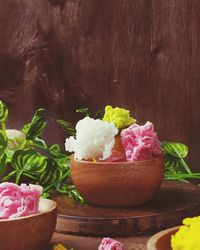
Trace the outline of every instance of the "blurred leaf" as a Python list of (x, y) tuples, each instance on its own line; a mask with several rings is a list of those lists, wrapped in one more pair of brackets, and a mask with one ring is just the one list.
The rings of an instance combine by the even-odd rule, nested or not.
[(6, 170), (6, 162), (7, 158), (6, 154), (3, 154), (0, 159), (0, 178), (5, 174)]
[(49, 196), (49, 192), (43, 192), (41, 196), (43, 198), (48, 198)]
[(180, 173), (184, 171), (183, 170), (179, 162), (179, 159), (171, 155), (165, 155), (165, 175), (172, 174)]
[(2, 182), (7, 181), (16, 176), (16, 170), (15, 170), (11, 172), (2, 179)]
[(28, 123), (24, 125), (22, 129), (22, 133), (23, 132), (26, 134), (28, 131), (31, 125), (31, 123)]
[(48, 147), (45, 141), (39, 138), (36, 138), (32, 140), (33, 146), (35, 146), (41, 149), (48, 150)]
[[(28, 129), (26, 133), (26, 139), (28, 140), (32, 140), (40, 136), (43, 132), (46, 126), (46, 122), (43, 116), (45, 110), (41, 108), (36, 111)], [(28, 128), (26, 127), (22, 128), (25, 130)]]
[(74, 126), (70, 123), (66, 121), (62, 120), (57, 120), (56, 122), (58, 123), (65, 132), (72, 136), (75, 136), (76, 134), (76, 130)]
[(91, 114), (91, 112), (90, 112), (88, 107), (85, 107), (77, 109), (76, 110), (77, 113), (82, 113), (86, 115), (86, 116), (90, 116)]
[(163, 142), (162, 144), (162, 148), (164, 152), (171, 155), (175, 157), (181, 158), (185, 158), (188, 154), (188, 147), (185, 145), (181, 143), (169, 142)]
[(7, 138), (6, 134), (1, 130), (0, 131), (0, 157), (3, 155), (7, 146), (8, 141)]
[(6, 105), (0, 100), (0, 123), (5, 123), (7, 119), (8, 115), (8, 110)]

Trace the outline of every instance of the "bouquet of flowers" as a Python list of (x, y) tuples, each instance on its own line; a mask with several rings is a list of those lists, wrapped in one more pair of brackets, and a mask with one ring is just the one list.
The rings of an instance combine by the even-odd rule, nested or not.
[(154, 130), (154, 125), (150, 122), (140, 126), (141, 125), (136, 124), (136, 119), (130, 116), (130, 112), (122, 108), (113, 108), (110, 106), (106, 106), (104, 115), (102, 119), (103, 120), (86, 117), (78, 122), (76, 126), (76, 138), (72, 137), (66, 139), (65, 147), (67, 151), (74, 152), (75, 159), (82, 160), (91, 160), (122, 161), (126, 161), (130, 162), (150, 159), (155, 156), (162, 154), (161, 145)]
[(131, 162), (151, 159), (152, 158), (164, 153), (165, 159), (165, 178), (171, 180), (186, 180), (192, 178), (200, 178), (200, 173), (192, 173), (192, 172), (184, 159), (188, 154), (188, 147), (181, 143), (173, 142), (159, 141), (157, 134), (154, 129), (154, 126), (152, 122), (148, 121), (143, 125), (136, 124), (136, 119), (130, 115), (130, 111), (123, 108), (116, 107), (114, 108), (110, 105), (105, 107), (104, 115), (99, 119), (95, 119), (96, 115), (92, 118), (90, 113), (87, 108), (76, 110), (85, 114), (86, 114), (86, 117), (78, 121), (75, 128), (68, 122), (61, 120), (57, 121), (67, 133), (71, 135), (70, 137), (66, 139), (65, 147), (68, 152), (74, 152), (74, 157), (79, 160), (102, 161), (108, 161), (117, 162), (124, 161)]

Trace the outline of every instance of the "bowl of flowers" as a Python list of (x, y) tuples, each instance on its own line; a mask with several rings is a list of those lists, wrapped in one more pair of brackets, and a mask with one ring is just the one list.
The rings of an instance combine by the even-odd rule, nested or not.
[(0, 235), (1, 249), (4, 250), (8, 249), (23, 250), (35, 250), (44, 249), (51, 238), (54, 232), (56, 224), (57, 216), (57, 206), (55, 202), (51, 200), (45, 199), (40, 197), (42, 193), (42, 187), (38, 185), (28, 184), (30, 185), (24, 184), (18, 185), (14, 183), (8, 182), (4, 182), (0, 184)]
[(164, 159), (161, 147), (161, 143), (158, 139), (157, 134), (154, 130), (154, 126), (151, 122), (147, 122), (143, 125), (136, 124), (136, 120), (130, 116), (130, 112), (125, 109), (116, 107), (106, 106), (104, 115), (102, 119), (94, 119), (87, 116), (76, 124), (76, 136), (67, 138), (65, 145), (66, 151), (74, 152), (70, 158), (71, 177), (74, 184), (88, 203), (100, 206), (113, 207), (125, 207), (137, 205), (150, 201), (157, 193), (161, 185), (164, 174)]
[(148, 240), (147, 245), (147, 250), (195, 250), (200, 249), (199, 233), (200, 231), (200, 216), (196, 217), (190, 218), (185, 218), (183, 221), (183, 225), (179, 226), (181, 227), (176, 227), (164, 230), (154, 235)]

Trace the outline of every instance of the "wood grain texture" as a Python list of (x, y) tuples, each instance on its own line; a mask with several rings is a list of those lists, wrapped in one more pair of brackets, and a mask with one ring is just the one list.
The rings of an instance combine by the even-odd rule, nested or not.
[[(76, 236), (64, 234), (56, 233), (54, 233), (53, 237), (49, 245), (44, 249), (47, 250), (52, 250), (52, 246), (58, 243), (62, 244), (68, 249), (74, 248), (76, 250), (96, 250), (100, 244), (102, 240), (102, 237), (90, 237)], [(123, 249), (128, 250), (146, 250), (146, 244), (149, 237), (150, 236), (141, 236), (137, 237), (126, 237), (114, 238), (119, 241), (123, 243)]]
[(55, 118), (62, 118), (75, 122), (80, 116), (73, 113), (76, 108), (82, 106), (89, 106), (93, 111), (101, 109), (107, 104), (122, 106), (130, 109), (141, 124), (147, 120), (154, 122), (161, 139), (179, 141), (188, 144), (190, 148), (190, 162), (194, 170), (199, 170), (199, 159), (200, 149), (199, 145), (200, 133), (199, 127), (200, 117), (199, 107), (200, 103), (200, 84), (200, 50), (199, 46), (200, 36), (200, 2), (196, 0), (171, 0), (167, 1), (163, 0), (94, 0), (33, 0), (0, 0), (0, 96), (8, 105), (10, 109), (9, 127), (18, 128), (31, 117), (36, 108), (42, 106), (48, 109), (48, 120), (49, 128), (46, 133), (49, 142), (58, 142), (63, 143), (65, 136), (54, 123)]
[(126, 208), (111, 208), (99, 207), (90, 205), (82, 206), (65, 196), (58, 194), (52, 198), (58, 203), (58, 217), (56, 231), (68, 234), (92, 236), (107, 236), (118, 237), (138, 235), (142, 235), (155, 232), (167, 228), (179, 225), (182, 223), (183, 218), (197, 216), (200, 212), (200, 195), (198, 186), (186, 183), (176, 182), (164, 182), (161, 189), (157, 195), (151, 202), (138, 206)]

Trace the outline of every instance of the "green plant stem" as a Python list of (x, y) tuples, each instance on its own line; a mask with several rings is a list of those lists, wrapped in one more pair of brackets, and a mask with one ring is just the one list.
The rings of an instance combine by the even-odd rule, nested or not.
[(200, 179), (200, 173), (193, 173), (189, 174), (185, 173), (179, 173), (175, 174), (167, 174), (165, 177), (165, 179), (169, 179), (174, 180), (174, 179), (179, 180), (188, 179), (197, 178), (195, 179)]
[(2, 124), (1, 122), (2, 130), (6, 135), (6, 125), (4, 121)]
[(32, 179), (37, 180), (37, 177), (34, 176), (30, 174), (24, 172), (23, 175)]
[(19, 184), (19, 181), (21, 176), (23, 172), (23, 170), (21, 170), (21, 171), (17, 173), (16, 178), (16, 184)]
[(179, 163), (183, 166), (187, 173), (191, 174), (192, 172), (186, 163), (181, 157), (179, 160)]

